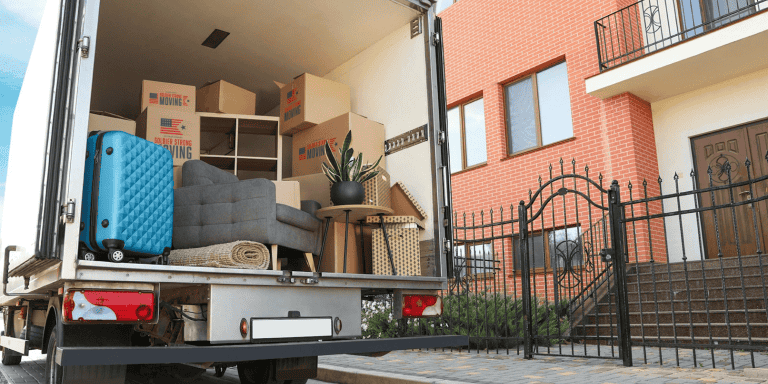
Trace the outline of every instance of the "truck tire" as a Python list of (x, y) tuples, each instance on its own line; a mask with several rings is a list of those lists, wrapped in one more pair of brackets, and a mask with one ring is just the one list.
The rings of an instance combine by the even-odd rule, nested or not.
[(270, 377), (272, 361), (270, 360), (261, 360), (257, 361), (238, 362), (237, 369), (241, 384), (306, 384), (309, 379), (288, 380), (284, 381), (280, 380), (275, 380)]
[[(20, 364), (22, 359), (22, 355), (17, 352), (9, 350), (2, 348), (2, 364), (6, 366), (16, 365)], [(5, 333), (3, 330), (0, 335), (4, 335)]]
[(69, 384), (82, 383), (125, 384), (126, 369), (126, 365), (80, 366), (68, 367), (66, 371), (60, 366), (55, 363), (55, 352), (58, 344), (57, 337), (57, 332), (55, 328), (51, 331), (49, 339), (46, 358), (45, 381), (48, 384)]

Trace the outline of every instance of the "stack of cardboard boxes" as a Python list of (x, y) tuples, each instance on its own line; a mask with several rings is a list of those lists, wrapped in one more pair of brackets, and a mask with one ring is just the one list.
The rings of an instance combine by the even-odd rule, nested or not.
[[(354, 153), (362, 153), (365, 160), (373, 163), (384, 154), (385, 128), (382, 124), (351, 112), (350, 91), (348, 86), (308, 74), (303, 74), (287, 85), (277, 83), (280, 89), (279, 135), (292, 136), (292, 177), (275, 183), (279, 203), (300, 208), (300, 200), (317, 200), (324, 208), (332, 205), (330, 198), (331, 184), (322, 172), (321, 164), (326, 162), (325, 142), (335, 151), (342, 145), (347, 132), (352, 131)], [(166, 148), (174, 155), (174, 187), (181, 187), (181, 166), (187, 161), (200, 158), (201, 139), (200, 112), (239, 115), (255, 115), (256, 97), (254, 93), (224, 81), (219, 81), (196, 89), (192, 86), (145, 80), (142, 84), (141, 113), (135, 122), (122, 117), (103, 112), (91, 112), (89, 130), (120, 130), (136, 135)], [(396, 266), (399, 275), (418, 275), (423, 273), (419, 267), (419, 236), (426, 215), (402, 183), (393, 183), (383, 161), (379, 165), (379, 175), (365, 183), (365, 204), (393, 208), (396, 215), (385, 219), (393, 248), (397, 249)], [(388, 259), (379, 224), (364, 226), (350, 225), (347, 273), (391, 274)], [(338, 272), (343, 271), (344, 223), (333, 223), (328, 234), (321, 271)], [(369, 220), (372, 224), (377, 217)]]
[[(322, 172), (321, 164), (327, 162), (325, 148), (326, 142), (335, 152), (341, 147), (347, 132), (352, 131), (352, 145), (356, 154), (362, 153), (365, 161), (373, 163), (384, 154), (385, 125), (351, 112), (350, 89), (345, 85), (308, 74), (303, 74), (287, 85), (280, 84), (280, 134), (292, 136), (292, 177), (285, 180), (299, 181), (301, 200), (316, 200), (324, 207), (332, 205), (330, 198), (331, 184)], [(378, 176), (364, 183), (366, 205), (376, 205), (394, 209), (396, 216), (386, 219), (387, 229), (392, 228), (390, 239), (404, 263), (417, 265), (415, 268), (398, 268), (398, 275), (420, 275), (419, 260), (419, 231), (423, 229), (423, 221), (426, 216), (411, 196), (405, 201), (401, 197), (394, 205), (392, 199), (395, 192), (391, 178), (382, 159), (378, 169)], [(361, 227), (352, 222), (348, 229), (347, 273), (362, 273), (391, 274), (391, 270), (376, 267), (384, 260), (388, 260), (382, 236), (377, 235), (381, 230), (369, 226)], [(343, 259), (345, 234), (343, 221), (330, 224), (322, 263), (319, 267), (320, 272), (340, 272), (344, 270)], [(391, 220), (414, 222), (414, 226), (408, 228), (408, 237), (399, 236), (401, 227), (391, 224)]]

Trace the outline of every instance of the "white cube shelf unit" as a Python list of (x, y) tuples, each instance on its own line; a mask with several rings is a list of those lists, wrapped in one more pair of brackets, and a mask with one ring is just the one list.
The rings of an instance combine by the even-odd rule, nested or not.
[(264, 178), (277, 181), (282, 180), (282, 156), (283, 148), (282, 137), (279, 133), (279, 118), (270, 116), (240, 115), (197, 112), (200, 117), (201, 149), (200, 160), (232, 173), (242, 180), (256, 178)]

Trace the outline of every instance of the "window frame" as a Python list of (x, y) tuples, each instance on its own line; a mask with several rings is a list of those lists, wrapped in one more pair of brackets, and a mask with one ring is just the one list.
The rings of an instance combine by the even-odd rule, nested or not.
[[(539, 101), (537, 75), (542, 72), (562, 64), (567, 64), (567, 60), (562, 60), (547, 66), (541, 69), (536, 70), (531, 73), (507, 83), (502, 83), (502, 93), (504, 108), (505, 144), (507, 148), (507, 157), (513, 157), (531, 151), (557, 144), (565, 141), (572, 140), (576, 135), (572, 133), (570, 137), (564, 138), (548, 144), (544, 145), (542, 139), (541, 121)], [(510, 136), (510, 128), (508, 124), (509, 106), (507, 92), (508, 87), (512, 86), (518, 83), (528, 80), (531, 79), (532, 95), (534, 102), (534, 115), (536, 134), (536, 146), (513, 152), (509, 142)], [(573, 114), (572, 105), (569, 105), (571, 111), (571, 123), (573, 128)], [(569, 104), (572, 103), (569, 96)], [(568, 89), (570, 95), (570, 85)]]
[[(465, 242), (454, 240), (453, 248), (460, 247), (464, 248), (464, 254), (463, 256), (465, 264), (465, 269), (474, 271), (475, 270), (469, 257), (471, 247), (478, 246), (490, 246), (491, 252), (491, 259), (483, 259), (484, 264), (490, 262), (495, 268), (496, 256), (495, 248), (492, 241), (481, 241), (475, 242), (473, 241)], [(483, 272), (481, 273), (465, 273), (464, 276), (475, 280), (495, 278), (496, 272)]]
[[(569, 226), (550, 228), (543, 230), (539, 230), (528, 233), (529, 238), (542, 235), (542, 233), (546, 242), (546, 246), (544, 247), (545, 257), (545, 266), (531, 269), (531, 273), (535, 274), (552, 272), (554, 271), (551, 265), (552, 259), (549, 237), (553, 232), (575, 228), (579, 229), (578, 243), (581, 248), (582, 260), (581, 264), (572, 267), (574, 271), (580, 271), (584, 266), (585, 262), (584, 257), (584, 245), (582, 241), (582, 237), (585, 233), (581, 231), (581, 224), (575, 224)], [(517, 264), (519, 248), (514, 245), (516, 240), (519, 242), (520, 235), (518, 234), (512, 237), (512, 242), (511, 246), (512, 250), (512, 262), (513, 276), (520, 276), (522, 273), (522, 268), (518, 268)]]
[[(461, 142), (461, 152), (462, 164), (460, 169), (454, 169), (453, 163), (451, 166), (451, 175), (455, 174), (487, 165), (487, 131), (486, 134), (486, 138), (485, 142), (486, 148), (486, 160), (471, 166), (467, 166), (467, 158), (465, 116), (464, 110), (465, 106), (480, 100), (483, 100), (483, 106), (484, 108), (484, 100), (482, 95), (457, 104), (446, 110), (449, 111), (455, 108), (459, 109), (460, 130)], [(484, 109), (483, 109), (483, 116), (485, 119)]]

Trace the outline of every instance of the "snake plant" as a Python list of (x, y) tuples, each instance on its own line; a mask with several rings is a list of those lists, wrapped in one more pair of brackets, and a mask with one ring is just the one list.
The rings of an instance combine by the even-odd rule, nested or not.
[(328, 160), (328, 164), (322, 163), (322, 170), (326, 177), (334, 184), (343, 181), (354, 181), (361, 184), (377, 176), (380, 172), (375, 169), (382, 159), (381, 155), (374, 165), (363, 165), (363, 154), (359, 153), (355, 158), (354, 151), (350, 146), (352, 139), (352, 133), (350, 130), (346, 136), (337, 158), (327, 141), (325, 144), (325, 155)]

